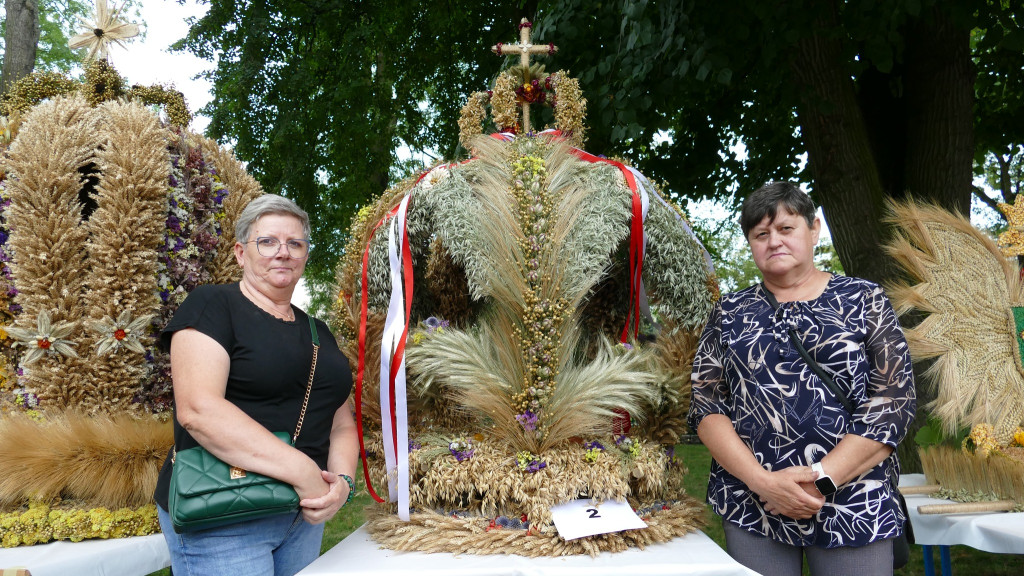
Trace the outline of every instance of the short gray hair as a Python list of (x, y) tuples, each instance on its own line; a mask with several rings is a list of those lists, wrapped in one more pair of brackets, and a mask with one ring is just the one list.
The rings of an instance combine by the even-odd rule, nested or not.
[(235, 224), (235, 234), (236, 240), (243, 243), (249, 240), (249, 235), (253, 226), (259, 218), (270, 214), (294, 216), (301, 222), (305, 239), (309, 239), (311, 233), (308, 214), (290, 199), (274, 194), (264, 194), (252, 200), (244, 209)]
[(780, 181), (766, 184), (748, 196), (743, 205), (740, 217), (740, 223), (744, 238), (747, 238), (751, 230), (767, 217), (769, 222), (773, 222), (780, 206), (792, 214), (804, 217), (809, 227), (813, 226), (816, 210), (813, 202), (805, 192), (790, 182)]

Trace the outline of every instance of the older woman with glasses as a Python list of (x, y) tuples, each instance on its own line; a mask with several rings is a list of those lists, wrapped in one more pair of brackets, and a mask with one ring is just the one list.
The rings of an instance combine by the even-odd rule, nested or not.
[[(739, 221), (764, 282), (724, 296), (711, 313), (700, 339), (693, 367), (689, 423), (713, 456), (707, 499), (723, 522), (728, 552), (740, 563), (766, 576), (800, 576), (805, 556), (812, 576), (881, 575), (893, 573), (893, 541), (904, 529), (905, 516), (895, 496), (899, 471), (893, 448), (904, 438), (915, 413), (915, 388), (907, 344), (889, 301), (881, 287), (867, 280), (836, 275), (817, 269), (813, 257), (821, 226), (810, 198), (793, 184), (778, 181), (758, 189), (745, 201)], [(800, 353), (799, 341), (808, 354)]]
[[(243, 279), (236, 284), (199, 286), (189, 295), (161, 334), (161, 343), (170, 353), (175, 405), (174, 438), (177, 451), (200, 445), (229, 465), (277, 479), (293, 486), (300, 499), (300, 510), (193, 532), (177, 533), (168, 514), (168, 493), (172, 468), (170, 453), (161, 471), (155, 495), (160, 523), (171, 553), (173, 574), (185, 576), (236, 574), (278, 576), (295, 574), (319, 555), (324, 524), (350, 499), (359, 448), (349, 397), (353, 385), (349, 364), (325, 324), (315, 320), (320, 345), (307, 408), (303, 409), (313, 355), (312, 333), (308, 315), (290, 303), (310, 251), (308, 215), (290, 200), (272, 194), (254, 198), (237, 220), (234, 251)], [(305, 416), (294, 447), (277, 439), (271, 431), (293, 431), (301, 414)]]

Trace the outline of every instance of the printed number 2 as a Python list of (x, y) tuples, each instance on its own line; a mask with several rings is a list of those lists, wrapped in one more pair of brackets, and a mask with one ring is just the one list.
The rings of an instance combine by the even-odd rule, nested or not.
[(600, 516), (598, 513), (598, 509), (594, 508), (589, 508), (585, 510), (590, 513), (589, 514), (588, 518), (600, 518)]

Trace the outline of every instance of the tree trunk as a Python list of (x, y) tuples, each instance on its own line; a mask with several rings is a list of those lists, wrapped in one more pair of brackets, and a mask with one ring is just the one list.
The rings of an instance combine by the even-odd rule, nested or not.
[[(884, 257), (881, 247), (886, 237), (883, 224), (885, 195), (869, 142), (868, 133), (856, 96), (855, 86), (846, 69), (838, 39), (814, 33), (798, 44), (792, 61), (792, 72), (803, 96), (797, 110), (816, 194), (822, 205), (835, 246), (847, 274), (881, 282), (892, 277), (892, 266), (889, 259)], [(836, 16), (834, 4), (820, 15), (824, 20), (817, 30), (834, 30)]]
[(5, 0), (6, 17), (5, 50), (2, 72), (0, 79), (0, 93), (6, 93), (14, 83), (32, 72), (34, 68), (37, 48), (40, 36), (40, 29), (38, 3), (36, 0)]
[(949, 210), (969, 215), (973, 176), (974, 140), (973, 115), (975, 72), (970, 53), (970, 30), (958, 28), (947, 14), (936, 8), (909, 25), (906, 36), (904, 85), (907, 104), (907, 131), (906, 188), (916, 198), (930, 200)]

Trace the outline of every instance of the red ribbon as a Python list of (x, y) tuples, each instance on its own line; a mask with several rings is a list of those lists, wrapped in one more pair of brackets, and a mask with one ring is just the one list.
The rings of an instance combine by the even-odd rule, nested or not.
[[(629, 255), (630, 293), (626, 322), (620, 337), (620, 342), (628, 342), (632, 315), (633, 338), (637, 338), (639, 333), (640, 309), (640, 290), (642, 278), (643, 259), (643, 240), (644, 236), (642, 202), (637, 183), (632, 172), (622, 163), (609, 159), (596, 156), (573, 147), (570, 152), (582, 160), (593, 163), (607, 163), (619, 169), (623, 176), (632, 194), (631, 205), (632, 216)], [(555, 132), (552, 138), (561, 138), (560, 133)]]
[(366, 333), (368, 314), (368, 258), (373, 236), (383, 223), (397, 214), (400, 205), (397, 205), (375, 225), (372, 231), (363, 256), (362, 263), (361, 280), (360, 325), (358, 339), (358, 357), (355, 387), (355, 416), (359, 441), (360, 455), (367, 489), (372, 498), (379, 503), (385, 502), (373, 489), (370, 476), (363, 435), (362, 402), (362, 395), (365, 367)]

